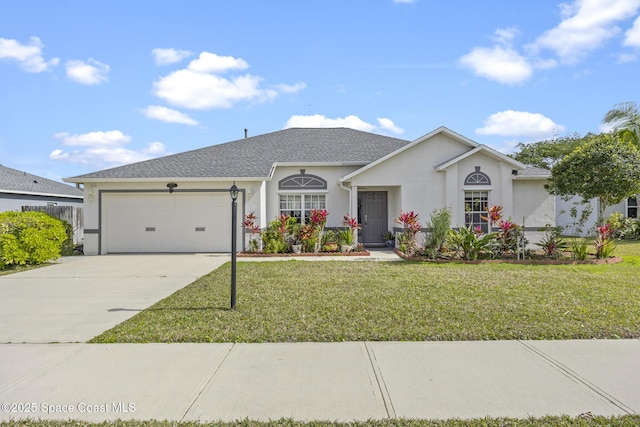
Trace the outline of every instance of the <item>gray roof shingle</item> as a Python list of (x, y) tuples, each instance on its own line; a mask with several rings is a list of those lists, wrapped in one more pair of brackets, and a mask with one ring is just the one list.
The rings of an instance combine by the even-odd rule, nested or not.
[(302, 163), (349, 162), (366, 164), (386, 155), (409, 143), (409, 141), (346, 128), (291, 128), (283, 130), (176, 154), (69, 178), (70, 182), (80, 182), (84, 179), (196, 178), (217, 178), (268, 177), (274, 163)]
[(518, 176), (527, 177), (548, 177), (552, 174), (549, 170), (542, 168), (527, 166), (525, 169), (518, 171)]
[(0, 165), (0, 192), (20, 193), (63, 196), (82, 197), (83, 191), (75, 187), (21, 171)]

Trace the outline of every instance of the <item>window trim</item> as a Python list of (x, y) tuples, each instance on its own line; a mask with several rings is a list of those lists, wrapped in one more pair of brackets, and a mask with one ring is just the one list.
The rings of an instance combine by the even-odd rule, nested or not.
[[(278, 215), (282, 214), (281, 203), (281, 195), (299, 196), (301, 197), (300, 202), (300, 223), (305, 225), (305, 217), (304, 213), (312, 211), (305, 208), (305, 196), (324, 196), (324, 207), (323, 209), (327, 210), (327, 199), (326, 195), (329, 191), (304, 191), (306, 192), (278, 191)], [(295, 210), (289, 210), (292, 211), (297, 211)]]
[[(474, 166), (475, 171), (467, 175), (464, 181), (464, 186), (491, 186), (491, 180), (489, 176), (485, 173), (480, 171), (481, 167), (479, 166)], [(481, 182), (480, 180), (470, 181), (471, 177), (481, 176), (483, 179)], [(486, 181), (483, 180), (486, 179)]]
[[(490, 205), (491, 195), (491, 190), (481, 189), (476, 188), (472, 190), (463, 190), (463, 205), (464, 223), (465, 227), (469, 226), (474, 227), (479, 225), (479, 226), (483, 227), (483, 224), (486, 224), (486, 232), (491, 232), (489, 222), (481, 219), (479, 223), (473, 222), (473, 216), (470, 223), (467, 222), (467, 215), (471, 213), (471, 215), (480, 213), (481, 214), (487, 214), (487, 211), (476, 211), (472, 210), (468, 213), (466, 209), (467, 199), (467, 193), (484, 193), (486, 194), (486, 205), (487, 209)], [(485, 231), (483, 228), (483, 232)], [(473, 200), (473, 194), (472, 195)]]

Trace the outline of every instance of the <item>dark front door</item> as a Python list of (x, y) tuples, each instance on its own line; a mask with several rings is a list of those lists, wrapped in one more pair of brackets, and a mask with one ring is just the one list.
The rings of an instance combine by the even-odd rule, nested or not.
[(367, 246), (385, 246), (384, 233), (388, 231), (387, 202), (387, 191), (364, 191), (358, 193), (358, 220), (362, 226), (360, 237), (360, 242)]

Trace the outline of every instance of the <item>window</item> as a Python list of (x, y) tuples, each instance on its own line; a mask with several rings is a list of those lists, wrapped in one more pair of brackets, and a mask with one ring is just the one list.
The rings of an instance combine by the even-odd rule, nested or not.
[(298, 218), (300, 223), (307, 223), (311, 211), (315, 209), (326, 209), (326, 196), (323, 194), (281, 194), (279, 201), (279, 213)]
[(327, 182), (322, 178), (314, 175), (306, 174), (304, 169), (301, 169), (299, 174), (289, 176), (279, 181), (279, 190), (290, 190), (292, 189), (299, 190), (303, 189), (308, 190), (327, 190)]
[(481, 217), (487, 215), (486, 209), (488, 208), (488, 191), (465, 191), (465, 226), (469, 226), (473, 228), (479, 226), (484, 233), (489, 232), (488, 221)]
[(636, 197), (631, 197), (627, 199), (627, 217), (630, 218), (638, 218), (638, 201)]
[(489, 176), (483, 172), (480, 171), (480, 166), (475, 166), (475, 172), (471, 173), (465, 178), (464, 185), (490, 185), (491, 183)]

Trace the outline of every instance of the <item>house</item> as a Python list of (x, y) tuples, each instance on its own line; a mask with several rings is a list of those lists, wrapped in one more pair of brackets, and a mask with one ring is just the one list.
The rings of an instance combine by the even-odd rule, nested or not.
[[(356, 215), (362, 226), (357, 239), (366, 246), (384, 244), (383, 233), (398, 226), (393, 222), (401, 210), (418, 212), (424, 223), (435, 208), (451, 208), (453, 225), (487, 226), (481, 216), (489, 204), (503, 205), (505, 214), (532, 231), (548, 223), (555, 223), (555, 199), (542, 187), (550, 172), (541, 169), (529, 168), (507, 156), (444, 127), (440, 127), (414, 141), (410, 141), (344, 128), (293, 128), (65, 179), (68, 182), (85, 184), (85, 254), (102, 254), (124, 252), (229, 252), (231, 236), (231, 201), (228, 190), (235, 181), (239, 189), (238, 206), (238, 225), (246, 213), (254, 212), (262, 228), (282, 212), (306, 221), (312, 209), (326, 209), (329, 213), (327, 227), (339, 227), (344, 214)], [(247, 237), (238, 232), (238, 248), (246, 247)]]
[(82, 207), (83, 201), (83, 191), (78, 188), (21, 171), (0, 165), (0, 211), (21, 211), (23, 206), (71, 206)]
[(81, 243), (83, 238), (82, 221), (83, 191), (79, 188), (14, 169), (0, 165), (0, 212), (8, 211), (39, 210), (66, 221), (72, 226), (74, 243)]
[[(585, 203), (579, 195), (566, 200), (558, 195), (556, 202), (556, 214), (557, 225), (563, 228), (564, 234), (569, 235), (584, 236), (594, 235), (597, 224), (597, 214), (599, 207), (599, 200), (596, 198), (592, 199)], [(629, 197), (617, 204), (605, 208), (604, 215), (604, 221), (614, 212), (622, 213), (626, 218), (638, 219), (638, 203), (640, 198), (638, 194), (637, 196)], [(578, 230), (577, 222), (580, 218), (581, 213), (585, 210), (590, 210), (591, 213), (582, 226), (582, 230)], [(572, 209), (575, 209), (575, 214), (572, 216)]]

